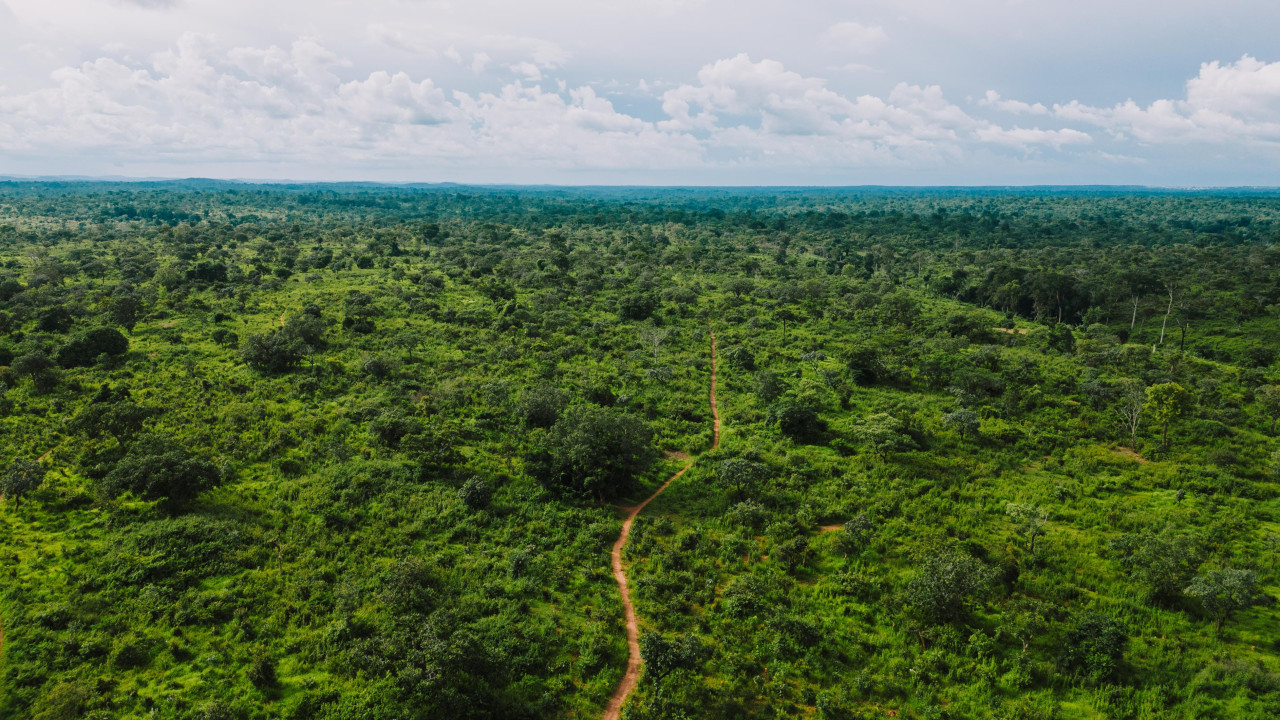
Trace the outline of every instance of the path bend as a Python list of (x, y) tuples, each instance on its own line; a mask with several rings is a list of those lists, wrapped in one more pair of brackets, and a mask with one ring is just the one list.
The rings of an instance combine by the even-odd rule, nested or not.
[[(619, 536), (612, 548), (611, 559), (614, 578), (619, 587), (624, 610), (628, 647), (628, 661), (625, 673), (610, 699), (603, 716), (603, 720), (619, 720), (622, 707), (637, 684), (640, 673), (641, 659), (638, 638), (638, 619), (630, 597), (628, 581), (622, 561), (622, 551), (627, 542), (633, 522), (637, 515), (675, 480), (680, 477), (697, 461), (695, 457), (669, 478), (651, 495), (636, 506), (624, 509), (627, 513)], [(714, 331), (709, 329), (711, 348), (711, 371), (709, 400), (713, 421), (713, 435), (712, 450), (717, 449), (720, 441), (721, 423), (716, 400), (717, 349)]]

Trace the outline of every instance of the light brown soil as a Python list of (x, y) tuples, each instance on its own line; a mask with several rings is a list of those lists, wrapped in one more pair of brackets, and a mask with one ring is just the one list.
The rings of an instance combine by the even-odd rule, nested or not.
[(843, 525), (839, 524), (834, 524), (830, 525), (823, 525), (819, 527), (820, 531), (823, 533), (831, 532), (839, 530), (843, 528)]
[(1119, 454), (1130, 458), (1140, 463), (1148, 463), (1147, 459), (1143, 457), (1133, 449), (1125, 447), (1116, 447), (1115, 452)]
[[(607, 705), (603, 716), (604, 720), (618, 720), (623, 705), (635, 687), (639, 679), (641, 662), (638, 638), (638, 620), (629, 593), (628, 581), (622, 561), (622, 551), (626, 544), (634, 520), (641, 510), (660, 494), (675, 480), (683, 475), (693, 464), (695, 460), (689, 458), (688, 463), (663, 483), (656, 491), (637, 506), (621, 508), (627, 513), (619, 536), (612, 547), (611, 558), (614, 578), (618, 584), (623, 604), (629, 653), (627, 667), (623, 677)], [(716, 335), (711, 330), (711, 376), (709, 400), (714, 422), (712, 450), (718, 447), (720, 435), (720, 420), (715, 395), (717, 367)], [(674, 457), (684, 455), (683, 459), (688, 459), (688, 454), (668, 453)]]
[(998, 327), (993, 329), (1008, 334), (1020, 334), (1024, 335), (1028, 333), (1028, 329), (1024, 328), (1002, 328)]

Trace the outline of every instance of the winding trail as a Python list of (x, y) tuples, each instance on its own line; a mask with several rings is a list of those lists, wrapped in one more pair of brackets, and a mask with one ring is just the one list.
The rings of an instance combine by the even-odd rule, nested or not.
[[(629, 653), (627, 667), (623, 677), (607, 705), (603, 716), (603, 720), (618, 720), (624, 703), (636, 686), (640, 673), (641, 659), (638, 638), (638, 620), (629, 593), (628, 581), (622, 561), (622, 551), (627, 542), (633, 522), (637, 515), (675, 480), (683, 475), (696, 462), (696, 458), (691, 460), (667, 480), (651, 495), (638, 505), (621, 509), (627, 512), (620, 534), (613, 546), (611, 554), (613, 574), (619, 588), (623, 604)], [(711, 347), (711, 373), (709, 399), (713, 420), (713, 439), (711, 450), (717, 449), (720, 441), (721, 423), (716, 400), (717, 349), (714, 331), (709, 328)]]

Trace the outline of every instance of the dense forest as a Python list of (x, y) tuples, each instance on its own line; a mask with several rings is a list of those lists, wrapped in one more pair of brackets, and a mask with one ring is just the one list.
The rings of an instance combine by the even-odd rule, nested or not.
[[(933, 189), (677, 189), (185, 183), (0, 182), (0, 717), (241, 719), (600, 718), (629, 664), (623, 605), (609, 556), (629, 511), (687, 465), (635, 518), (623, 549), (644, 666), (622, 718), (1272, 718), (1280, 716), (1280, 439), (1280, 192), (1156, 191), (1137, 188)], [(709, 394), (714, 361), (720, 427), (718, 447)]]

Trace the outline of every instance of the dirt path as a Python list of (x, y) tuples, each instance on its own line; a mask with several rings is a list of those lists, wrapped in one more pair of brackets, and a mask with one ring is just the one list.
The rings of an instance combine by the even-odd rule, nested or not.
[[(656, 491), (637, 506), (623, 509), (627, 512), (620, 534), (613, 546), (611, 556), (613, 574), (618, 585), (623, 603), (629, 654), (625, 673), (609, 702), (603, 716), (604, 720), (618, 720), (623, 705), (637, 684), (640, 673), (641, 660), (638, 638), (638, 620), (629, 593), (628, 581), (622, 561), (622, 550), (626, 544), (635, 517), (675, 480), (683, 475), (697, 461), (693, 458), (677, 472), (665, 481)], [(721, 424), (716, 401), (717, 352), (714, 331), (709, 331), (711, 343), (711, 377), (709, 398), (713, 421), (713, 437), (712, 450), (718, 448), (720, 438)]]

